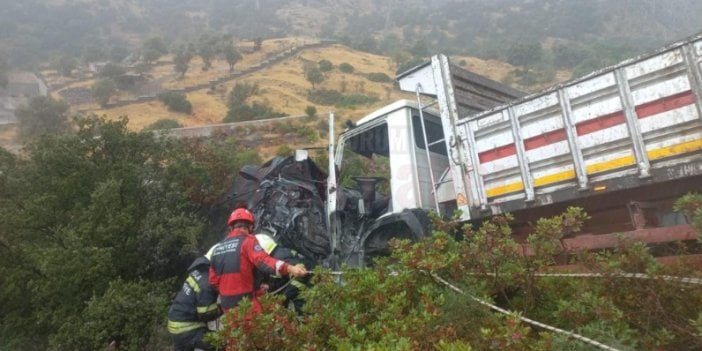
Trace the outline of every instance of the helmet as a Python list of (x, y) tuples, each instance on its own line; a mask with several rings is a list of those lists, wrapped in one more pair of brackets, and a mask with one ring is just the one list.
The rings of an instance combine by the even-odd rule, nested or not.
[(253, 214), (251, 212), (244, 208), (236, 208), (231, 214), (227, 222), (227, 225), (231, 226), (235, 222), (240, 221), (244, 221), (248, 222), (253, 225), (254, 225), (255, 222)]
[(273, 238), (266, 234), (255, 234), (256, 238), (259, 244), (264, 250), (266, 253), (270, 255), (273, 250), (277, 247), (277, 243), (275, 242)]

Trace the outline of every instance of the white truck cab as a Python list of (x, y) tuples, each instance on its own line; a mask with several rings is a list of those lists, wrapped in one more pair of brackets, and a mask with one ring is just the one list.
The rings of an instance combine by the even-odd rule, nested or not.
[[(401, 212), (406, 209), (419, 208), (438, 211), (437, 204), (445, 210), (456, 197), (451, 186), (439, 187), (448, 174), (449, 160), (440, 119), (437, 112), (426, 108), (420, 113), (417, 103), (409, 100), (400, 100), (376, 111), (360, 120), (341, 134), (338, 140), (335, 159), (341, 186), (354, 187), (353, 181), (358, 182), (359, 190), (363, 193), (364, 186), (374, 189), (376, 193), (371, 202), (365, 195), (365, 212), (371, 212), (372, 201), (387, 200), (387, 204), (374, 205), (384, 207), (379, 215)], [(422, 116), (426, 133), (426, 142), (422, 130)], [(450, 202), (441, 204), (441, 200)]]

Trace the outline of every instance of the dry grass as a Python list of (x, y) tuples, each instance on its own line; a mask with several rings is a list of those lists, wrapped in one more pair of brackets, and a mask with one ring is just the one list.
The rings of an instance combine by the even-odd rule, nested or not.
[[(414, 94), (401, 92), (393, 86), (393, 82), (385, 83), (372, 82), (364, 77), (369, 73), (382, 73), (394, 78), (396, 67), (390, 58), (352, 50), (342, 44), (304, 51), (275, 65), (240, 78), (217, 86), (214, 91), (205, 89), (188, 94), (188, 99), (193, 105), (193, 115), (171, 112), (159, 101), (136, 104), (110, 109), (97, 109), (93, 112), (112, 119), (128, 115), (130, 129), (139, 130), (163, 118), (173, 119), (185, 126), (194, 126), (221, 123), (227, 112), (226, 99), (229, 92), (236, 83), (258, 84), (259, 94), (250, 98), (250, 102), (259, 102), (271, 107), (275, 111), (293, 115), (303, 114), (307, 106), (314, 105), (306, 98), (313, 86), (305, 78), (305, 68), (316, 65), (323, 59), (331, 61), (335, 68), (325, 74), (325, 80), (315, 88), (339, 90), (346, 94), (357, 93), (378, 97), (379, 101), (375, 104), (347, 109), (317, 105), (318, 119), (314, 121), (301, 120), (292, 122), (277, 122), (282, 123), (304, 124), (304, 128), (318, 130), (316, 125), (321, 118), (327, 118), (329, 112), (334, 111), (337, 118), (337, 131), (342, 131), (345, 119), (356, 120), (393, 101), (400, 99), (415, 99)], [(149, 73), (155, 79), (161, 80), (164, 87), (176, 88), (209, 82), (213, 79), (228, 74), (228, 64), (223, 60), (213, 60), (211, 70), (202, 72), (202, 61), (195, 57), (184, 79), (176, 79), (172, 63), (163, 63), (154, 67)], [(272, 156), (281, 145), (285, 144), (292, 148), (327, 145), (323, 139), (313, 143), (281, 131), (273, 124), (254, 131), (250, 130), (242, 131), (242, 140), (247, 139), (247, 147), (256, 147), (264, 158)], [(260, 51), (244, 55), (235, 66), (236, 71), (258, 64), (268, 56), (313, 40), (308, 38), (285, 38), (264, 41)], [(474, 72), (498, 81), (504, 80), (514, 68), (508, 64), (493, 60), (483, 60), (472, 57), (452, 57), (452, 62)], [(350, 74), (339, 72), (338, 67), (342, 62), (354, 66), (354, 72)], [(252, 47), (253, 42), (243, 42), (238, 45), (243, 52)], [(558, 72), (557, 79), (568, 77), (567, 72)], [(168, 62), (169, 58), (165, 57), (161, 62)]]

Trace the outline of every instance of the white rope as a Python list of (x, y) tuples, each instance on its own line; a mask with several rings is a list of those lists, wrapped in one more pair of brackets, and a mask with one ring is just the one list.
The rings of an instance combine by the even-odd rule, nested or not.
[[(609, 277), (620, 278), (643, 279), (648, 280), (655, 280), (660, 279), (660, 280), (687, 284), (702, 285), (702, 280), (701, 278), (660, 275), (654, 276), (643, 273), (614, 273), (610, 274), (604, 273), (536, 273), (535, 276), (542, 277), (560, 277), (583, 278), (605, 278)], [(480, 276), (495, 276), (495, 273), (467, 273), (467, 275)]]
[[(600, 348), (604, 350), (615, 351), (619, 351), (619, 350), (610, 346), (601, 343), (597, 341), (575, 333), (565, 330), (547, 325), (542, 323), (522, 316), (517, 317), (524, 322), (547, 330), (565, 335)], [(435, 280), (455, 291), (461, 294), (468, 296), (473, 300), (481, 304), (506, 315), (515, 315), (514, 313), (482, 300), (462, 291), (462, 290), (454, 286), (434, 273), (429, 273)]]
[(594, 273), (537, 273), (536, 276), (547, 277), (573, 277), (596, 278), (612, 277), (621, 278), (627, 278), (640, 279), (655, 280), (659, 279), (664, 281), (668, 281), (689, 284), (702, 285), (702, 279), (698, 278), (663, 275), (653, 276), (643, 273), (616, 273), (612, 274)]

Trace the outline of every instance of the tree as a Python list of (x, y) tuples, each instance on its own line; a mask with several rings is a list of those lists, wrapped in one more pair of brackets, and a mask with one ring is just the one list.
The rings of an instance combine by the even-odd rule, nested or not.
[(114, 80), (107, 78), (96, 81), (92, 87), (92, 93), (94, 98), (97, 99), (99, 104), (104, 107), (108, 104), (111, 98), (117, 91), (117, 86)]
[(75, 134), (59, 136), (46, 135), (29, 144), (22, 162), (0, 152), (0, 277), (0, 324), (0, 348), (7, 349), (8, 343), (17, 345), (8, 349), (98, 350), (114, 340), (127, 350), (150, 349), (145, 344), (165, 319), (166, 306), (181, 274), (194, 258), (203, 222), (188, 199), (183, 180), (195, 170), (179, 143), (167, 138), (158, 138), (150, 132), (129, 132), (126, 119), (111, 122), (92, 116), (77, 120), (78, 130)]
[(147, 63), (152, 63), (157, 60), (162, 56), (168, 53), (167, 47), (163, 39), (157, 36), (152, 37), (144, 41), (141, 48), (141, 52), (143, 60)]
[(224, 47), (224, 55), (225, 59), (229, 65), (229, 73), (233, 72), (234, 68), (234, 66), (242, 57), (241, 55), (235, 47), (231, 45), (228, 45)]
[(56, 70), (62, 75), (66, 77), (70, 77), (74, 69), (78, 66), (78, 62), (75, 58), (67, 56), (62, 56), (55, 60), (54, 66)]
[(61, 133), (69, 130), (68, 118), (67, 113), (69, 109), (69, 105), (63, 101), (54, 99), (50, 97), (39, 96), (31, 99), (29, 104), (21, 106), (15, 111), (19, 124), (19, 135), (22, 137), (31, 138), (46, 134), (50, 134)]
[(257, 37), (253, 39), (254, 43), (253, 49), (254, 51), (258, 51), (261, 50), (263, 41), (263, 38), (261, 37)]
[(526, 66), (537, 63), (543, 57), (543, 50), (540, 43), (534, 40), (520, 40), (522, 41), (517, 41), (510, 45), (508, 49), (506, 58), (509, 63), (517, 65)]
[(327, 72), (332, 70), (333, 68), (333, 63), (328, 60), (324, 59), (319, 61), (319, 69), (323, 72)]
[(174, 68), (176, 72), (180, 73), (180, 79), (184, 78), (186, 73), (189, 68), (189, 64), (192, 59), (194, 55), (193, 53), (194, 49), (189, 45), (181, 45), (175, 50), (174, 63)]
[(103, 78), (107, 78), (115, 80), (126, 73), (125, 68), (118, 64), (110, 62), (106, 64), (102, 68), (98, 73), (98, 77)]
[(305, 113), (310, 119), (314, 119), (312, 118), (316, 117), (317, 111), (316, 107), (312, 105), (308, 105), (305, 109)]
[(317, 67), (312, 67), (312, 68), (308, 70), (306, 74), (306, 78), (312, 85), (313, 89), (315, 89), (315, 85), (320, 83), (324, 81), (324, 76), (320, 69)]
[(198, 40), (197, 49), (197, 53), (201, 58), (203, 62), (202, 70), (207, 71), (211, 66), (211, 60), (217, 55), (218, 45), (218, 40), (215, 36), (207, 34), (202, 34)]

